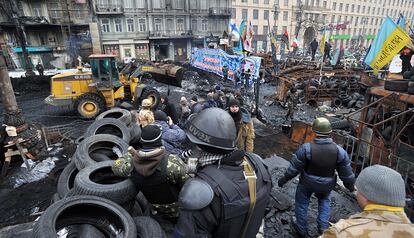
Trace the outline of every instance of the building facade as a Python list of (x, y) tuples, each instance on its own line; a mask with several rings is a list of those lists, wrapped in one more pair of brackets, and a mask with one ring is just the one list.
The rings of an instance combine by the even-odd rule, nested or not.
[[(16, 36), (16, 21), (19, 21), (25, 33), (26, 46), (31, 57), (33, 65), (40, 61), (47, 68), (60, 68), (71, 67), (74, 60), (79, 56), (86, 57), (92, 52), (92, 48), (89, 27), (93, 20), (91, 9), (87, 0), (13, 0), (14, 6), (10, 3), (6, 3), (2, 2), (3, 11), (0, 15), (0, 24), (3, 42), (2, 48), (7, 51), (15, 67), (22, 67), (21, 55), (22, 49)], [(16, 19), (12, 17), (15, 12)]]
[(94, 0), (94, 8), (99, 26), (100, 37), (104, 53), (109, 53), (117, 55), (120, 59), (129, 58), (127, 57), (151, 60), (170, 60), (183, 61), (190, 57), (192, 47), (205, 46), (205, 42), (216, 41), (223, 33), (228, 28), (230, 16), (230, 0), (115, 0)]
[(335, 46), (343, 45), (346, 47), (362, 46), (367, 46), (371, 43), (378, 31), (386, 15), (391, 17), (396, 20), (401, 12), (406, 18), (406, 21), (412, 25), (414, 15), (414, 0), (232, 0), (232, 20), (239, 25), (243, 19), (251, 21), (255, 35), (253, 39), (253, 47), (258, 50), (270, 51), (270, 44), (268, 35), (269, 29), (274, 29), (276, 34), (280, 35), (287, 31), (291, 42), (295, 38), (299, 39), (300, 46), (306, 49), (314, 38), (320, 39), (324, 29), (328, 32)]

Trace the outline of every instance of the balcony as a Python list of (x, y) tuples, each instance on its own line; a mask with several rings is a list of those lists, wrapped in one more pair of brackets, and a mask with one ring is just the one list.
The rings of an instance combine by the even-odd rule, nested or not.
[(163, 32), (157, 31), (150, 31), (149, 33), (149, 37), (150, 39), (154, 39), (173, 38), (192, 38), (192, 32), (190, 31), (161, 31)]
[(106, 4), (108, 5), (97, 5), (96, 8), (96, 14), (108, 15), (112, 15), (123, 14), (124, 12), (124, 10), (122, 6), (118, 5), (110, 4)]
[(231, 16), (231, 10), (228, 8), (223, 8), (215, 7), (211, 7), (213, 8), (209, 8), (209, 15), (212, 16)]

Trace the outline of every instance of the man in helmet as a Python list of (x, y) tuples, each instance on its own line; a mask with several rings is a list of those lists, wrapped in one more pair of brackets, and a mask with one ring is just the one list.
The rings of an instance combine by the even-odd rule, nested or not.
[(286, 101), (288, 106), (288, 110), (286, 115), (285, 117), (285, 121), (292, 120), (296, 106), (298, 102), (298, 100), (297, 89), (292, 85), (286, 96)]
[(198, 149), (188, 161), (196, 161), (196, 165), (188, 166), (196, 169), (195, 176), (186, 182), (179, 196), (180, 214), (175, 231), (175, 237), (219, 237), (234, 238), (255, 237), (261, 224), (269, 198), (271, 187), (271, 177), (261, 158), (255, 154), (236, 149), (236, 126), (231, 116), (224, 110), (217, 108), (210, 108), (202, 111), (197, 115), (190, 116), (186, 131), (189, 140), (195, 144)]
[(330, 122), (325, 118), (316, 118), (313, 123), (312, 128), (313, 132), (316, 133), (316, 137), (312, 142), (303, 144), (296, 152), (290, 161), (290, 165), (283, 177), (279, 179), (278, 184), (280, 188), (287, 182), (300, 173), (300, 179), (296, 190), (295, 203), (295, 211), (296, 221), (292, 224), (299, 236), (307, 236), (307, 211), (312, 193), (318, 198), (319, 212), (317, 221), (320, 234), (330, 226), (328, 222), (330, 215), (330, 194), (336, 183), (335, 169), (338, 173), (340, 178), (347, 189), (353, 192), (355, 179), (348, 156), (345, 150), (333, 142), (329, 135), (332, 131)]
[(137, 121), (141, 127), (145, 127), (145, 126), (154, 122), (154, 115), (152, 111), (151, 110), (152, 103), (150, 99), (144, 99), (141, 105), (142, 107), (138, 114), (137, 119)]

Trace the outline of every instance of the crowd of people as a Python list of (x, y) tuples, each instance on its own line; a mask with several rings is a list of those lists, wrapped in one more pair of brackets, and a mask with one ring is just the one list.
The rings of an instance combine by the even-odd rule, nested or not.
[[(400, 174), (392, 169), (379, 165), (371, 166), (363, 170), (356, 180), (347, 152), (329, 138), (332, 131), (330, 123), (326, 118), (316, 118), (311, 129), (317, 136), (312, 142), (301, 145), (290, 161), (290, 165), (283, 177), (279, 179), (277, 185), (272, 184), (271, 174), (262, 158), (253, 152), (255, 135), (252, 117), (236, 93), (227, 98), (219, 87), (215, 87), (203, 100), (194, 95), (189, 101), (184, 95), (176, 105), (170, 101), (167, 95), (161, 95), (161, 109), (153, 109), (150, 99), (144, 99), (135, 119), (142, 129), (140, 143), (129, 148), (128, 153), (116, 160), (112, 169), (117, 176), (130, 177), (152, 206), (156, 218), (170, 221), (176, 226), (172, 232), (174, 237), (263, 237), (259, 229), (263, 226), (266, 209), (269, 203), (271, 190), (277, 186), (282, 187), (296, 176), (300, 176), (296, 190), (295, 205), (295, 219), (291, 222), (297, 237), (308, 237), (307, 211), (312, 194), (318, 199), (318, 212), (317, 225), (320, 237), (414, 237), (414, 228), (404, 212), (405, 200), (405, 184)], [(354, 192), (356, 186), (356, 198), (363, 212), (342, 220), (335, 224), (329, 224), (330, 214), (331, 192), (337, 183), (337, 174), (349, 192)]]

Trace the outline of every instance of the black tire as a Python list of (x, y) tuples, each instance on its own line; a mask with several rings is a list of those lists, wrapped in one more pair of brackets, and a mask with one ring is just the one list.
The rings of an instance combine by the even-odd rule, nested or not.
[(104, 111), (106, 107), (105, 100), (100, 96), (96, 94), (92, 93), (86, 93), (82, 95), (77, 99), (76, 100), (74, 104), (74, 108), (76, 109), (80, 116), (81, 116), (88, 119), (97, 117), (100, 113)]
[(96, 163), (90, 156), (91, 153), (101, 153), (106, 155), (112, 159), (110, 160), (115, 160), (120, 157), (113, 151), (114, 147), (118, 149), (124, 155), (127, 151), (128, 145), (125, 141), (118, 137), (112, 135), (100, 134), (101, 135), (96, 135), (88, 137), (83, 141), (81, 143), (77, 148), (75, 153), (74, 160), (77, 168), (80, 170), (89, 165)]
[(56, 193), (52, 196), (51, 200), (51, 204), (52, 204), (60, 200), (61, 198), (58, 193)]
[(143, 216), (142, 208), (140, 206), (138, 202), (135, 199), (121, 205), (125, 210), (129, 212), (129, 214), (133, 217), (139, 216)]
[(97, 116), (96, 120), (100, 120), (106, 118), (111, 118), (119, 120), (125, 123), (127, 126), (131, 124), (132, 118), (130, 111), (129, 111), (125, 109), (117, 108), (113, 108), (102, 113), (98, 116)]
[(84, 136), (81, 136), (79, 137), (74, 141), (75, 145), (79, 145), (85, 138)]
[(139, 105), (141, 105), (141, 103), (143, 100), (148, 98), (148, 99), (152, 100), (153, 104), (152, 103), (151, 109), (155, 110), (157, 109), (161, 99), (160, 98), (160, 94), (155, 88), (149, 87), (145, 87), (143, 90), (141, 95), (139, 99)]
[(408, 88), (413, 87), (414, 87), (414, 82), (410, 81), (408, 84)]
[(90, 156), (94, 161), (98, 162), (107, 161), (111, 160), (111, 158), (105, 154), (101, 153), (99, 153), (93, 152), (95, 153), (91, 153)]
[[(413, 74), (410, 78), (410, 81), (414, 81), (414, 72)], [(413, 68), (414, 70), (414, 67)]]
[(357, 101), (355, 100), (350, 100), (347, 105), (348, 108), (350, 108), (354, 107)]
[(94, 135), (105, 134), (113, 135), (118, 137), (122, 139), (126, 142), (129, 143), (129, 142), (131, 138), (130, 131), (125, 123), (117, 119), (109, 118), (103, 118), (105, 119), (98, 120), (92, 123), (88, 128), (85, 133), (84, 137), (89, 137)]
[(337, 107), (341, 106), (342, 105), (342, 101), (338, 98), (335, 98), (333, 101), (333, 105)]
[(66, 238), (78, 238), (82, 237), (97, 238), (105, 238), (105, 235), (97, 228), (91, 225), (87, 224), (82, 224), (84, 225), (75, 225), (70, 227), (68, 232)]
[(146, 198), (142, 192), (139, 192), (135, 198), (136, 202), (138, 203), (141, 208), (141, 210), (144, 216), (151, 216), (152, 206)]
[(414, 95), (414, 87), (409, 87), (408, 90), (408, 94), (413, 95)]
[(412, 75), (413, 74), (409, 71), (407, 71), (403, 73), (403, 78), (406, 79), (410, 79)]
[(347, 120), (337, 120), (339, 121), (335, 121), (331, 122), (331, 125), (332, 129), (346, 129), (350, 127), (350, 122)]
[(113, 238), (120, 237), (114, 234), (114, 230), (120, 230), (123, 234), (122, 238), (136, 238), (137, 234), (136, 227), (133, 219), (122, 207), (111, 201), (103, 198), (92, 196), (74, 196), (65, 198), (53, 204), (46, 209), (34, 226), (32, 236), (34, 238), (46, 238), (57, 237), (57, 232), (62, 229), (73, 225), (86, 224), (92, 225), (105, 235), (105, 237), (109, 237)]
[(403, 92), (407, 92), (408, 86), (408, 80), (385, 80), (384, 85), (384, 89), (392, 91)]
[(92, 195), (105, 198), (115, 202), (119, 204), (122, 204), (134, 199), (138, 192), (136, 189), (134, 184), (131, 179), (117, 176), (113, 173), (111, 167), (114, 162), (112, 161), (106, 161), (102, 162), (99, 162), (92, 165), (86, 167), (79, 172), (75, 179), (74, 188), (74, 194), (79, 195)]
[(139, 217), (134, 217), (133, 219), (136, 225), (137, 231), (137, 237), (144, 238), (163, 238), (167, 237), (165, 233), (158, 222), (150, 217), (144, 216), (137, 216)]
[(75, 178), (79, 171), (76, 167), (74, 161), (71, 161), (65, 168), (60, 175), (58, 181), (57, 188), (57, 192), (60, 198), (64, 198), (67, 194), (73, 187), (74, 182)]

